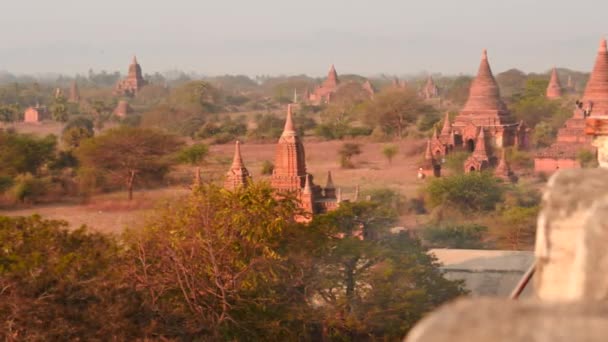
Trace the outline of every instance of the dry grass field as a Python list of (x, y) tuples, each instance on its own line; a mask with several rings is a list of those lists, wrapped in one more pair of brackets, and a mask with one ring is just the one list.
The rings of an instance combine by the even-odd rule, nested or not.
[[(417, 162), (420, 158), (420, 141), (405, 141), (393, 143), (399, 147), (399, 152), (390, 165), (382, 153), (383, 143), (361, 143), (362, 154), (354, 158), (355, 169), (344, 169), (340, 168), (338, 151), (344, 142), (340, 141), (306, 141), (305, 145), (308, 171), (313, 175), (316, 183), (324, 185), (326, 181), (327, 171), (331, 171), (335, 185), (342, 189), (343, 197), (347, 199), (352, 197), (355, 187), (359, 185), (363, 193), (367, 189), (388, 187), (398, 191), (408, 197), (415, 196), (422, 182), (416, 179)], [(62, 203), (9, 210), (0, 210), (0, 215), (18, 216), (36, 213), (49, 218), (66, 220), (74, 227), (85, 225), (102, 232), (119, 232), (128, 227), (134, 227), (152, 213), (164, 201), (174, 199), (187, 193), (187, 187), (182, 183), (189, 180), (194, 172), (192, 167), (179, 167), (169, 178), (173, 180), (167, 188), (150, 190), (136, 190), (135, 198), (131, 203), (127, 199), (126, 193), (120, 192), (95, 196), (87, 204), (69, 203)], [(234, 144), (211, 145), (209, 157), (202, 169), (205, 180), (219, 182), (229, 166), (233, 155)], [(245, 164), (252, 174), (255, 181), (269, 177), (261, 175), (262, 164), (265, 160), (274, 161), (275, 144), (251, 144), (243, 143), (242, 153)], [(60, 128), (45, 124), (32, 127), (22, 126), (19, 130), (25, 132), (28, 128), (36, 134), (52, 133)]]

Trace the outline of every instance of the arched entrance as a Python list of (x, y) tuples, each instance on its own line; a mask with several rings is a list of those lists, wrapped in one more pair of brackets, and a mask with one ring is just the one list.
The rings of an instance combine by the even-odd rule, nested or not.
[(473, 152), (475, 149), (475, 141), (472, 139), (468, 139), (466, 142), (466, 147), (469, 152)]

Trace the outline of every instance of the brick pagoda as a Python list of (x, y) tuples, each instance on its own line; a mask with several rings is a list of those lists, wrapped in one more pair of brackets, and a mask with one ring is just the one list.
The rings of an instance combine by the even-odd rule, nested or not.
[(439, 96), (439, 90), (437, 86), (435, 84), (433, 78), (429, 75), (425, 84), (420, 93), (420, 96), (425, 99), (429, 99), (438, 98)]
[(334, 65), (332, 64), (328, 73), (327, 77), (323, 83), (319, 86), (311, 93), (308, 94), (308, 101), (314, 104), (320, 104), (329, 102), (332, 94), (336, 91), (340, 82)]
[(126, 78), (120, 81), (116, 84), (114, 92), (116, 95), (129, 96), (135, 96), (140, 89), (147, 84), (147, 81), (143, 79), (143, 76), (141, 67), (138, 63), (137, 59), (134, 55), (131, 65), (130, 63), (128, 74)]
[(234, 154), (233, 161), (229, 170), (226, 175), (224, 183), (224, 187), (229, 190), (235, 190), (242, 187), (246, 187), (251, 179), (250, 174), (248, 170), (244, 165), (241, 154), (240, 147), (240, 142), (236, 140), (235, 146), (235, 150)]
[(549, 99), (557, 99), (562, 97), (563, 93), (562, 85), (561, 84), (559, 80), (557, 72), (555, 68), (553, 68), (551, 74), (550, 80), (546, 91), (546, 97)]
[[(284, 128), (276, 148), (274, 169), (270, 180), (272, 188), (278, 193), (292, 193), (299, 199), (301, 207), (311, 217), (296, 217), (297, 220), (308, 221), (313, 215), (334, 210), (339, 206), (340, 200), (330, 172), (328, 172), (326, 187), (322, 187), (314, 183), (313, 176), (307, 172), (306, 167), (304, 147), (295, 127), (293, 120), (292, 107), (290, 103), (287, 109), (287, 116)], [(238, 187), (245, 186), (251, 177), (242, 160), (239, 143), (237, 141), (232, 165), (225, 178), (224, 187), (229, 190), (233, 190)]]
[[(484, 170), (496, 165), (498, 161), (494, 150), (514, 146), (521, 148), (526, 148), (528, 143), (528, 129), (524, 123), (515, 121), (501, 98), (499, 89), (491, 70), (488, 59), (486, 50), (484, 50), (482, 56), (477, 75), (470, 87), (469, 96), (463, 108), (451, 123), (448, 112), (445, 116), (440, 134), (436, 130), (428, 143), (426, 154), (431, 153), (436, 168), (437, 161), (455, 149), (463, 149), (473, 153), (465, 163), (465, 172), (478, 171)], [(428, 168), (431, 164), (426, 156), (421, 169)]]
[(608, 115), (608, 51), (605, 39), (601, 39), (599, 48), (594, 67), (586, 87), (582, 100), (577, 102), (571, 118), (566, 121), (563, 127), (559, 129), (557, 136), (557, 141), (549, 147), (538, 152), (534, 161), (536, 172), (540, 172), (551, 173), (559, 169), (580, 168), (581, 166), (577, 158), (580, 151), (589, 151), (596, 154), (596, 149), (591, 145), (592, 141), (592, 136), (585, 135), (585, 119), (588, 117), (602, 117)]

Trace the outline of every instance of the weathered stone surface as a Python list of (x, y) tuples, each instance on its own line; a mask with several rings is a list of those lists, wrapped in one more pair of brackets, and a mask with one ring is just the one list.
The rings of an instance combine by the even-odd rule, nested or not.
[(608, 170), (600, 169), (563, 170), (553, 176), (549, 181), (543, 197), (543, 209), (539, 216), (535, 252), (537, 263), (537, 270), (534, 277), (536, 294), (540, 299), (553, 301), (572, 300), (608, 300), (608, 255), (606, 247), (608, 243)]
[(500, 342), (504, 341), (515, 342), (541, 342), (606, 341), (608, 334), (608, 306), (602, 303), (544, 303), (533, 301), (515, 301), (491, 299), (477, 299), (475, 300), (461, 300), (445, 306), (421, 321), (406, 337), (405, 342), (432, 342), (439, 341), (462, 342)]

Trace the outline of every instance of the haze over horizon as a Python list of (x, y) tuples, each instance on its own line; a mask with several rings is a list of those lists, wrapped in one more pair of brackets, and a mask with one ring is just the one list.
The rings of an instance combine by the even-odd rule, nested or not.
[(383, 73), (400, 75), (424, 72), (451, 74), (473, 74), (477, 68), (481, 50), (486, 47), (495, 74), (514, 67), (527, 72), (544, 72), (554, 66), (590, 72), (600, 38), (607, 33), (608, 1), (582, 0), (577, 2), (540, 0), (533, 2), (525, 0), (498, 1), (474, 0), (424, 2), (405, 0), (384, 0), (373, 2), (357, 0), (290, 2), (267, 0), (253, 2), (235, 1), (176, 0), (172, 2), (106, 0), (102, 2), (67, 0), (21, 0), (4, 7), (5, 18), (0, 23), (0, 70), (18, 74), (55, 73), (86, 73), (89, 69), (125, 72), (133, 54), (137, 55), (145, 73), (179, 70), (210, 75), (231, 74), (261, 75), (294, 74), (325, 75), (330, 64), (335, 64), (338, 72), (371, 75)]

